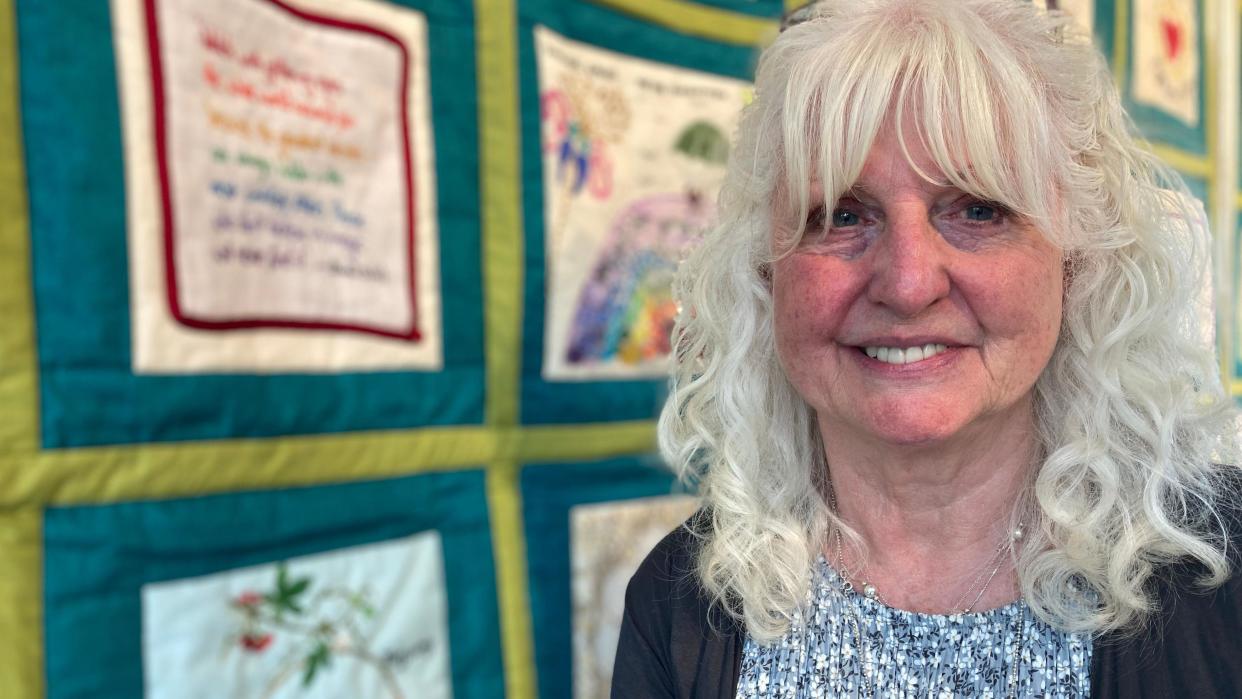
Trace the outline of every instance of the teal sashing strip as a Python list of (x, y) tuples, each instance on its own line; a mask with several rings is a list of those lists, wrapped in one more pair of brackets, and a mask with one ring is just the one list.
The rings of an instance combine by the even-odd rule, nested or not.
[(564, 37), (640, 58), (745, 80), (752, 79), (756, 50), (682, 35), (584, 1), (575, 4), (546, 0), (524, 0), (519, 3), (519, 86), (521, 93), (522, 198), (526, 256), (523, 326), (521, 420), (524, 424), (545, 424), (650, 419), (659, 413), (665, 393), (665, 379), (639, 380), (549, 382), (542, 379), (545, 319), (546, 259), (543, 233), (545, 226), (542, 168), (540, 108), (533, 28), (542, 24)]
[(549, 699), (574, 696), (572, 685), (573, 670), (572, 603), (569, 517), (571, 508), (578, 505), (664, 495), (680, 491), (671, 474), (654, 459), (630, 457), (578, 464), (531, 465), (524, 468), (520, 478), (527, 540), (539, 545), (528, 545), (528, 568), (532, 616), (536, 646), (535, 651), (540, 696)]
[(699, 5), (761, 18), (775, 19), (781, 17), (784, 12), (784, 0), (684, 0), (688, 4)]
[(162, 441), (231, 438), (482, 423), (484, 395), (482, 293), (480, 255), (477, 113), (472, 5), (451, 0), (427, 0), (405, 3), (427, 14), (439, 218), (444, 368), (441, 372), (377, 372), (318, 375), (133, 375), (131, 365), (124, 175), (111, 23), (106, 2), (55, 3), (17, 0), (21, 101), (29, 184), (43, 447), (52, 448)]
[(1208, 57), (1206, 47), (1203, 0), (1196, 0), (1195, 4), (1198, 27), (1199, 76), (1198, 95), (1199, 120), (1196, 126), (1189, 126), (1177, 118), (1155, 107), (1135, 102), (1132, 97), (1132, 80), (1135, 40), (1133, 33), (1135, 10), (1133, 0), (1130, 0), (1128, 29), (1130, 33), (1124, 74), (1120, 77), (1125, 108), (1148, 140), (1166, 144), (1196, 155), (1207, 155), (1206, 135), (1207, 107), (1206, 93), (1208, 88), (1206, 77)]
[(466, 471), (333, 486), (256, 492), (174, 500), (48, 509), (44, 518), (45, 576), (44, 594), (47, 698), (127, 699), (143, 696), (141, 585), (148, 583), (180, 579), (409, 536), (434, 528), (442, 538), (447, 597), (451, 671), (454, 697), (486, 699), (503, 696), (503, 675), (492, 547), (482, 471)]
[(1115, 44), (1116, 0), (1095, 0), (1094, 7), (1094, 17), (1093, 38), (1096, 46), (1102, 54), (1110, 74), (1112, 73), (1114, 48)]

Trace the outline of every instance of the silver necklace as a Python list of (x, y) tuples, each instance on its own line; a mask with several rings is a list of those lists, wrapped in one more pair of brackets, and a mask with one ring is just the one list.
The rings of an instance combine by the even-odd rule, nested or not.
[[(843, 602), (859, 656), (861, 668), (860, 678), (863, 685), (863, 695), (869, 699), (875, 697), (875, 688), (871, 679), (874, 673), (874, 662), (870, 644), (862, 633), (860, 617), (855, 608), (857, 593), (849, 582), (843, 578), (840, 587), (843, 594)], [(1026, 628), (1026, 609), (1020, 597), (1015, 613), (1017, 617), (1017, 626), (1014, 643), (1010, 653), (1007, 671), (1007, 699), (1016, 699), (1019, 681), (1021, 654)]]
[[(850, 580), (844, 565), (842, 536), (839, 527), (834, 532), (837, 551), (837, 570), (845, 608), (860, 660), (864, 696), (870, 698), (876, 695), (871, 679), (874, 666), (870, 645), (862, 634), (860, 618), (855, 608), (858, 591)], [(1007, 699), (1016, 699), (1022, 648), (1026, 628), (1025, 609), (1020, 596), (1016, 612), (1018, 624), (1014, 644), (1008, 661)], [(1008, 544), (1020, 540), (1024, 534), (1024, 524), (1020, 524), (1012, 534), (1010, 542), (1002, 542), (989, 564), (996, 562), (983, 585), (968, 606), (962, 609), (961, 613), (970, 613), (979, 601), (1003, 564), (1003, 556)], [(883, 598), (876, 587), (861, 579), (862, 596), (891, 607)], [(953, 606), (956, 610), (962, 601), (967, 598), (974, 587), (987, 571), (986, 565), (975, 579)], [(833, 512), (838, 512), (834, 489), (829, 489), (830, 502)]]
[[(972, 613), (1003, 565), (1008, 547), (1020, 541), (1024, 535), (1024, 523), (1020, 523), (1011, 534), (1009, 540), (1000, 543), (993, 555), (950, 608), (956, 613)], [(856, 591), (851, 578), (858, 578), (858, 587), (864, 597), (877, 601), (886, 606), (892, 606), (882, 596), (876, 586), (850, 571), (844, 565), (842, 536), (839, 527), (834, 530), (837, 562), (836, 570), (848, 592)], [(986, 579), (969, 604), (963, 607), (962, 602), (968, 598), (986, 574)], [(829, 493), (830, 505), (834, 513), (838, 511), (834, 490), (830, 488)]]
[(959, 609), (962, 614), (971, 613), (982, 598), (986, 590), (998, 573), (1004, 562), (1008, 546), (1018, 542), (1024, 537), (1024, 524), (1020, 523), (1011, 534), (1009, 542), (1002, 542), (994, 553), (990, 563), (995, 563), (982, 586), (969, 604), (962, 608), (962, 603), (969, 595), (987, 570), (986, 566), (957, 600), (951, 608)]

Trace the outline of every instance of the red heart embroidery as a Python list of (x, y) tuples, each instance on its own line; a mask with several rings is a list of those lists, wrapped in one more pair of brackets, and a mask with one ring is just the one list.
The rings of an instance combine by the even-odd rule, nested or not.
[(1182, 47), (1182, 27), (1175, 21), (1168, 18), (1161, 18), (1160, 22), (1163, 33), (1165, 43), (1166, 57), (1171, 61), (1176, 59)]

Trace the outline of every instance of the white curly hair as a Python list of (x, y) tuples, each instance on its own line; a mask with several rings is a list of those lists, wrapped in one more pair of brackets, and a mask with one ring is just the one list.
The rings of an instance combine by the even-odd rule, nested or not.
[(1030, 221), (1064, 251), (1066, 286), (1058, 345), (1034, 388), (1040, 460), (1012, 517), (1030, 532), (1013, 552), (1023, 598), (1040, 617), (1065, 631), (1136, 631), (1153, 611), (1147, 583), (1161, 564), (1186, 557), (1203, 565), (1205, 587), (1222, 583), (1229, 571), (1219, 494), (1230, 469), (1214, 465), (1235, 456), (1235, 417), (1195, 311), (1210, 249), (1206, 228), (1181, 179), (1137, 142), (1102, 57), (1064, 14), (1040, 11), (1020, 0), (820, 0), (765, 50), (757, 68), (755, 101), (746, 108), (720, 198), (719, 221), (681, 267), (674, 289), (682, 308), (675, 330), (670, 394), (658, 425), (663, 456), (699, 489), (707, 515), (696, 567), (703, 588), (762, 642), (782, 635), (807, 597), (812, 564), (836, 526), (860, 548), (861, 539), (833, 515), (826, 501), (829, 471), (814, 413), (790, 386), (775, 353), (769, 265), (797, 240), (773, 240), (773, 210), (782, 205), (808, 218), (813, 178), (821, 182), (828, 211), (857, 178), (876, 134), (891, 115), (913, 106), (916, 136), (952, 185), (1009, 208)]

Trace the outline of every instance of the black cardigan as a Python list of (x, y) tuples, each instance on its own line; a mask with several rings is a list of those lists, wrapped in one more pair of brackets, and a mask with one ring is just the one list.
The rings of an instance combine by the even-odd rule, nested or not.
[[(745, 635), (742, 628), (710, 604), (693, 571), (693, 553), (697, 540), (684, 525), (665, 537), (647, 557), (627, 587), (624, 615), (613, 674), (612, 699), (692, 698), (697, 699), (734, 699)], [(1153, 582), (1160, 608), (1146, 633), (1137, 640), (1106, 634), (1094, 639), (1090, 673), (1091, 696), (1129, 699), (1242, 697), (1242, 582), (1235, 559), (1233, 576), (1224, 586), (1205, 594), (1193, 586), (1196, 570), (1189, 566), (1169, 566)]]

